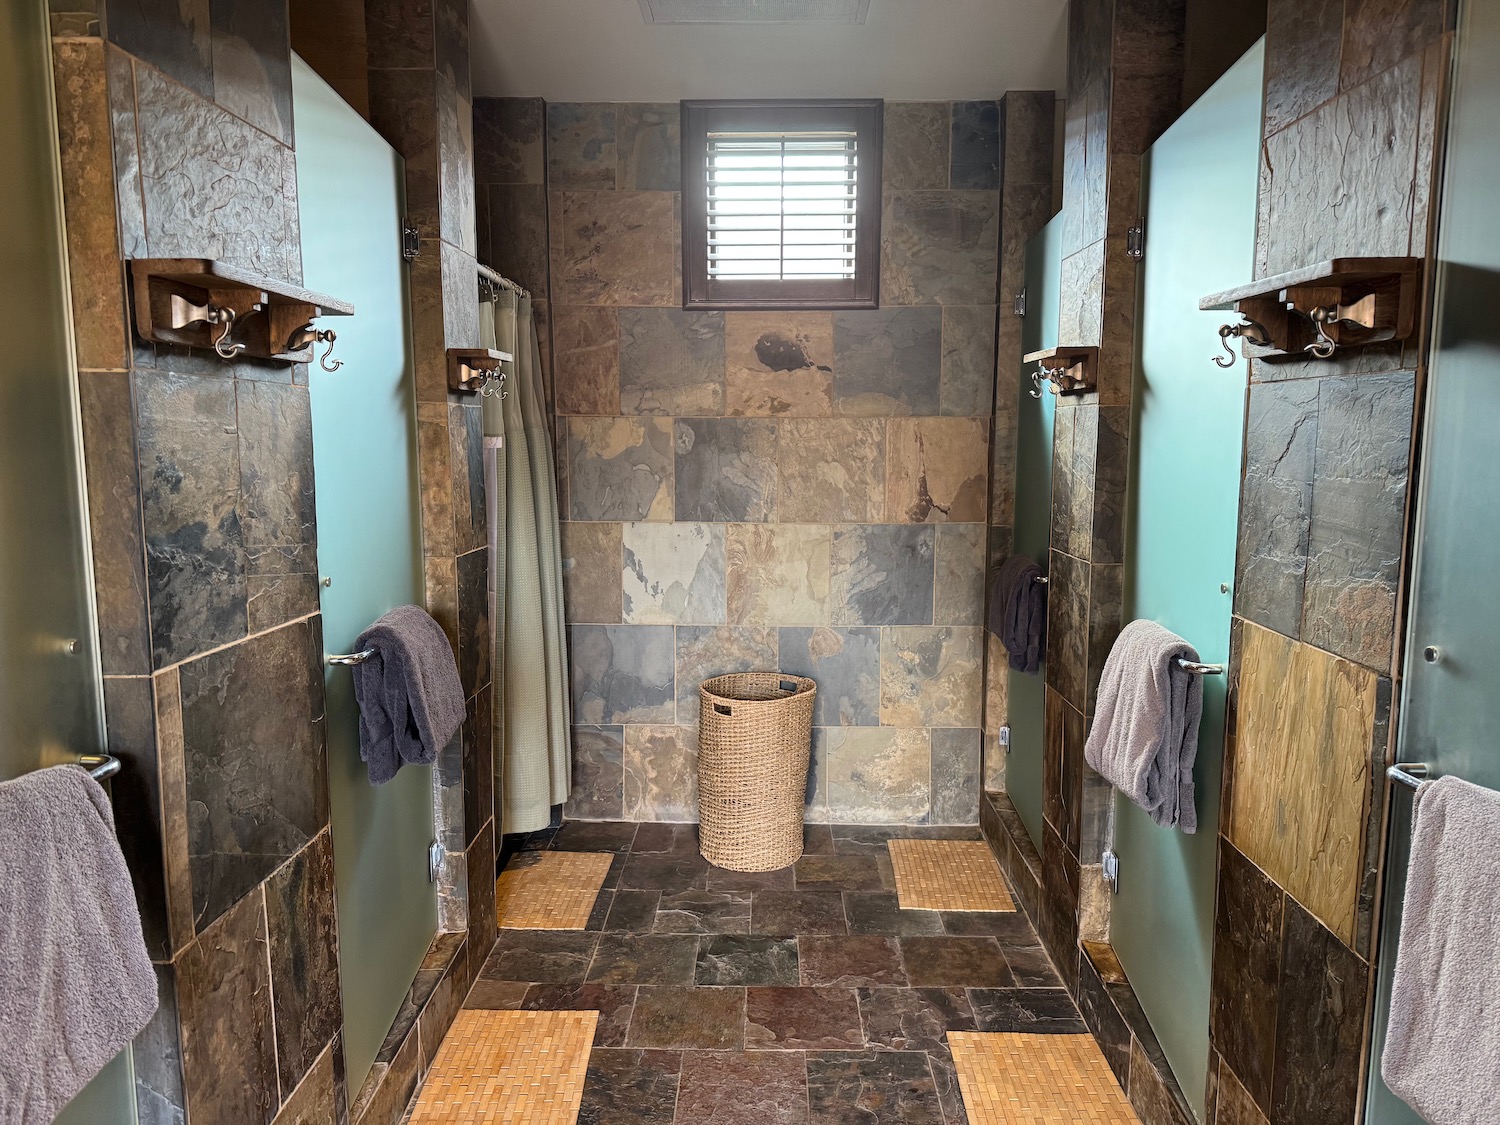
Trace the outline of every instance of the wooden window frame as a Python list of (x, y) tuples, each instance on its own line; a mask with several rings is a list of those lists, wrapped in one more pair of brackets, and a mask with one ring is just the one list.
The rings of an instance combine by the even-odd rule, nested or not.
[[(883, 101), (877, 99), (860, 100), (780, 100), (684, 101), (681, 106), (683, 301), (684, 309), (767, 310), (879, 308), (879, 296)], [(855, 276), (851, 279), (786, 280), (770, 279), (729, 280), (709, 278), (707, 259), (707, 134), (722, 131), (770, 132), (791, 131), (856, 133), (859, 157), (856, 197)]]

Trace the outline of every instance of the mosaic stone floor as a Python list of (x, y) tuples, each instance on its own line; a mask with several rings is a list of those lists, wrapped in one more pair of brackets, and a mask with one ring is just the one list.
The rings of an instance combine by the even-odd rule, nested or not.
[(509, 850), (607, 851), (614, 857), (585, 932), (502, 931), (465, 1007), (600, 1011), (578, 1122), (588, 1125), (956, 1125), (967, 1121), (946, 1035), (949, 1030), (1078, 1034), (1085, 1028), (1031, 927), (1020, 913), (957, 913), (898, 909), (886, 840), (892, 836), (976, 839), (977, 830), (810, 826), (805, 856), (791, 870), (750, 876), (711, 868), (697, 853), (694, 825), (577, 823), (507, 843)]

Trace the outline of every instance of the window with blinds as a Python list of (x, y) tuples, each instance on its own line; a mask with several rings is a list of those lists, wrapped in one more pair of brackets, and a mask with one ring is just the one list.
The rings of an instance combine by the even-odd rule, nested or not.
[(709, 278), (752, 280), (852, 279), (856, 272), (858, 137), (852, 133), (796, 135), (711, 134), (706, 141), (706, 208), (707, 269)]
[(683, 239), (685, 307), (846, 308), (875, 307), (878, 295), (881, 103), (689, 102), (683, 104)]

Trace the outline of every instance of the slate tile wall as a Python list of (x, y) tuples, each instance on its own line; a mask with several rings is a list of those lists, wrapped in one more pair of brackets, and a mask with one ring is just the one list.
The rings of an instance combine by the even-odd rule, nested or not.
[[(136, 1096), (142, 1123), (349, 1121), (350, 1104), (339, 1033), (342, 1021), (326, 768), (311, 418), (305, 369), (241, 362), (136, 341), (127, 303), (125, 258), (178, 256), (219, 258), (293, 283), (301, 280), (287, 5), (271, 0), (170, 5), (52, 3), (53, 53), (88, 494), (110, 748), (126, 764), (111, 790), (159, 984), (161, 1010), (135, 1043)], [(474, 419), (438, 393), (423, 421), (441, 423), (441, 485), (425, 480), (424, 494), (447, 516), (424, 529), (449, 554), (428, 560), (435, 606), (456, 634), (464, 621), (472, 719), (440, 773), (439, 818), (456, 838), (458, 894), (485, 934), (492, 932), (493, 831), (488, 818), (487, 655), (482, 594), (483, 501)], [(423, 268), (475, 300), (472, 266), (460, 286), (463, 257), (438, 252), (439, 222), (459, 253), (474, 253), (467, 109), (466, 8), (439, 4), (431, 86), (455, 91), (444, 120), (434, 111), (430, 162), (408, 152), (417, 185), (429, 171), (431, 239)], [(466, 333), (474, 318), (413, 283), (420, 363), (431, 389), (447, 331)], [(482, 871), (471, 880), (461, 865), (468, 845)], [(466, 984), (486, 950), (461, 960)], [(485, 783), (465, 793), (465, 773)]]
[(563, 544), (576, 722), (574, 795), (567, 816), (671, 821), (693, 818), (699, 681), (722, 672), (773, 667), (811, 675), (820, 683), (811, 820), (973, 824), (977, 817), (983, 650), (982, 621), (1000, 234), (1001, 123), (997, 103), (888, 104), (885, 119), (882, 309), (856, 312), (686, 312), (681, 309), (679, 108), (674, 104), (545, 104), (535, 99), (478, 100), (479, 175), (495, 265), (550, 301), (560, 476), (565, 480)]
[[(1232, 811), (1221, 828), (1211, 1025), (1210, 1125), (1354, 1122), (1368, 1066), (1360, 1034), (1370, 1015), (1374, 925), (1386, 790), (1383, 769), (1393, 735), (1391, 705), (1400, 644), (1400, 591), (1406, 572), (1414, 425), (1425, 380), (1425, 338), (1367, 348), (1323, 362), (1252, 363), (1248, 401), (1223, 804)], [(1447, 0), (1416, 0), (1382, 5), (1271, 0), (1266, 45), (1265, 115), (1256, 258), (1257, 277), (1335, 255), (1406, 254), (1432, 259), (1434, 180), (1454, 16)], [(1299, 747), (1265, 756), (1267, 723), (1286, 723)], [(1338, 784), (1319, 783), (1320, 762), (1343, 761)], [(1257, 826), (1255, 810), (1274, 806), (1280, 814)], [(1287, 794), (1312, 795), (1308, 801), (1283, 803)]]

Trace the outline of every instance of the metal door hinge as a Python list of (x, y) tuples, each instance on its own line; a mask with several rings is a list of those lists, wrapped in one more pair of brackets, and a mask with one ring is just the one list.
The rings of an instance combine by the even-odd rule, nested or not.
[(403, 222), (401, 230), (401, 253), (404, 260), (409, 262), (420, 256), (421, 246), (420, 231), (415, 227)]
[(1143, 224), (1137, 224), (1130, 227), (1126, 233), (1126, 256), (1137, 263), (1143, 259), (1145, 248), (1145, 232)]
[(1102, 876), (1109, 885), (1112, 892), (1117, 894), (1119, 889), (1119, 858), (1111, 849), (1103, 852), (1101, 859)]
[(1005, 747), (1008, 754), (1011, 746), (1011, 732), (1008, 724), (1000, 727), (998, 734), (998, 744)]
[(429, 882), (436, 884), (443, 871), (445, 856), (444, 848), (438, 840), (434, 839), (431, 843), (429, 849)]
[(1013, 308), (1015, 316), (1024, 318), (1027, 314), (1027, 290), (1024, 288), (1015, 296)]

